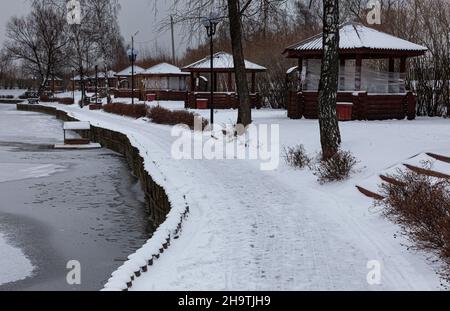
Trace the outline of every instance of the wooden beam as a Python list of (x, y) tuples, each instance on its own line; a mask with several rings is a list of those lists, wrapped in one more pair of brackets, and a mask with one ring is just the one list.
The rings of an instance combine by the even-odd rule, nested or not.
[(230, 92), (234, 91), (234, 88), (232, 84), (232, 73), (230, 72), (228, 72), (228, 91)]
[(406, 79), (406, 57), (402, 57), (400, 60), (400, 78), (404, 81), (400, 86), (400, 93), (404, 93), (406, 91), (406, 87), (405, 83)]
[(393, 58), (389, 58), (388, 65), (389, 74), (388, 85), (388, 92), (390, 93), (394, 93), (394, 89), (393, 85), (394, 81), (395, 63), (395, 59)]

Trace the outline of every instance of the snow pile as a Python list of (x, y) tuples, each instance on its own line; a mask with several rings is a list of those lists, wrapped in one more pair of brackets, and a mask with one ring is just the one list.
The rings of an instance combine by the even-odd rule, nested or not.
[(0, 267), (3, 267), (0, 271), (0, 285), (21, 280), (22, 280), (32, 275), (34, 268), (32, 264), (21, 250), (12, 246), (8, 244), (6, 239), (4, 235), (0, 232)]

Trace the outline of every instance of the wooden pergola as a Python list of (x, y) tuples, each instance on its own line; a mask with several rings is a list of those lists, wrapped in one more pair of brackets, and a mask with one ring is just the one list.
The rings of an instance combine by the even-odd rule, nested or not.
[[(225, 52), (214, 53), (213, 60), (214, 86), (211, 86), (209, 82), (208, 88), (213, 88), (214, 92), (214, 100), (216, 108), (220, 109), (239, 108), (239, 102), (236, 90), (234, 74), (235, 74), (233, 55)], [(204, 90), (200, 90), (199, 86), (199, 82), (202, 76), (207, 76), (211, 74), (211, 57), (205, 57), (205, 58), (183, 68), (182, 71), (190, 73), (190, 89), (186, 103), (186, 107), (191, 108), (196, 108), (198, 99), (210, 99), (211, 95)], [(250, 89), (253, 107), (261, 107), (261, 99), (256, 89), (256, 74), (266, 72), (266, 68), (246, 60), (245, 60), (246, 70), (251, 82), (251, 89)], [(219, 79), (225, 77), (225, 79)]]
[[(339, 48), (340, 74), (338, 101), (353, 103), (353, 119), (389, 119), (394, 118), (401, 119), (407, 116), (410, 120), (415, 118), (415, 96), (406, 90), (405, 80), (408, 58), (420, 56), (426, 54), (427, 48), (376, 30), (355, 22), (349, 22), (340, 26), (340, 44)], [(299, 77), (296, 90), (290, 92), (288, 106), (289, 117), (297, 119), (302, 117), (311, 118), (317, 118), (318, 95), (317, 84), (311, 82), (311, 64), (322, 58), (322, 33), (311, 38), (291, 46), (284, 51), (284, 55), (288, 58), (298, 58), (297, 72)], [(386, 74), (378, 69), (370, 72), (367, 66), (362, 62), (366, 60), (375, 60), (386, 62)], [(375, 85), (383, 91), (374, 91)], [(350, 62), (354, 62), (353, 66), (349, 67)], [(316, 89), (310, 86), (316, 84)]]

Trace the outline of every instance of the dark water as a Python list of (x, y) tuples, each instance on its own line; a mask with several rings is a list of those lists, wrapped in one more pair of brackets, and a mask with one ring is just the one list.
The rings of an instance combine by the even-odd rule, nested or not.
[[(57, 151), (48, 147), (61, 140), (61, 122), (50, 116), (15, 111), (15, 106), (0, 106), (0, 163), (29, 164), (57, 164), (60, 171), (48, 177), (36, 178), (14, 181), (0, 182), (0, 231), (7, 236), (10, 244), (21, 248), (35, 267), (33, 275), (25, 280), (0, 286), (0, 290), (100, 290), (114, 270), (120, 266), (127, 256), (143, 245), (150, 235), (150, 225), (143, 201), (144, 196), (137, 179), (131, 176), (129, 168), (123, 157), (106, 149), (83, 151)], [(71, 259), (81, 262), (81, 285), (67, 285), (66, 276), (69, 271), (66, 266)]]

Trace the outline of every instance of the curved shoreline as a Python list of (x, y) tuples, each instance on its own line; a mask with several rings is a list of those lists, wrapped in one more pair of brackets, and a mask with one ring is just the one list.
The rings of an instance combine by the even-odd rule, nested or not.
[[(154, 225), (154, 234), (146, 244), (134, 254), (130, 255), (124, 265), (112, 274), (112, 277), (105, 286), (105, 290), (127, 290), (133, 285), (133, 281), (142, 274), (146, 272), (149, 266), (152, 266), (154, 261), (160, 258), (161, 254), (169, 247), (171, 242), (178, 237), (184, 221), (187, 217), (189, 212), (189, 207), (186, 203), (182, 209), (174, 209), (165, 189), (157, 183), (154, 180), (145, 167), (145, 162), (137, 147), (133, 146), (130, 140), (125, 134), (115, 131), (95, 126), (91, 126), (90, 138), (87, 133), (82, 131), (78, 134), (100, 144), (104, 147), (121, 154), (125, 157), (134, 175), (140, 180), (145, 196), (146, 206), (149, 212), (150, 220)], [(66, 112), (53, 107), (38, 105), (17, 104), (17, 110), (43, 113), (55, 116), (59, 119), (65, 121), (79, 121), (70, 115)]]

